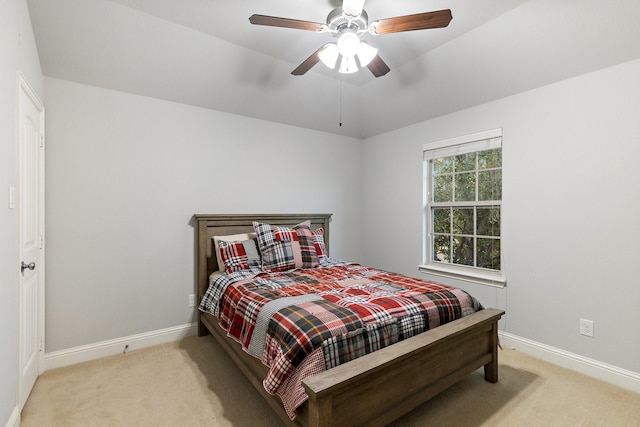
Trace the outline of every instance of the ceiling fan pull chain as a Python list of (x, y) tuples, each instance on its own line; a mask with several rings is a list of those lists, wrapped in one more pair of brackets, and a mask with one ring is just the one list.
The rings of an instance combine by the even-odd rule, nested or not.
[(341, 128), (342, 124), (342, 85), (343, 83), (341, 78), (339, 81), (339, 125)]

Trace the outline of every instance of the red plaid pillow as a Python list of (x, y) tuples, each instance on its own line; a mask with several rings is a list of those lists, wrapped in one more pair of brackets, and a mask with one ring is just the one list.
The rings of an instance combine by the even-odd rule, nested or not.
[(259, 257), (256, 257), (257, 253), (255, 249), (255, 241), (253, 240), (228, 242), (220, 240), (219, 242), (221, 262), (227, 274), (237, 271), (259, 266)]
[(324, 231), (322, 227), (312, 231), (314, 245), (317, 255), (320, 260), (324, 260), (328, 256), (324, 240)]
[(303, 223), (297, 225), (292, 228), (254, 222), (253, 224), (257, 235), (258, 246), (261, 254), (263, 271), (283, 271), (298, 268), (316, 268), (319, 264), (313, 236), (307, 224)]

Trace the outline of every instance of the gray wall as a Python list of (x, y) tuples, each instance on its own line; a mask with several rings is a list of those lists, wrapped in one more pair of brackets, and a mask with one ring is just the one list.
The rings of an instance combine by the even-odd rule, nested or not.
[(335, 214), (331, 226), (331, 255), (360, 261), (361, 140), (268, 122), (175, 103), (47, 78), (46, 95), (48, 140), (46, 180), (47, 273), (46, 315), (47, 353), (189, 323), (195, 320), (194, 309), (187, 307), (188, 295), (195, 292), (194, 213), (280, 213), (326, 212)]
[[(485, 306), (497, 306), (507, 310), (506, 320), (501, 323), (502, 331), (640, 374), (640, 337), (636, 328), (640, 321), (640, 291), (637, 262), (640, 257), (640, 167), (640, 128), (637, 115), (640, 110), (640, 59), (619, 65), (367, 139), (364, 146), (363, 241), (364, 259), (369, 264), (419, 277), (444, 280), (419, 273), (416, 266), (422, 262), (422, 143), (429, 142), (496, 128), (503, 127), (503, 246), (508, 287), (503, 289), (450, 281), (478, 295)], [(579, 318), (595, 320), (595, 338), (579, 336)]]
[(8, 209), (8, 187), (17, 185), (16, 148), (16, 106), (17, 70), (20, 69), (38, 95), (42, 98), (42, 76), (26, 4), (24, 0), (12, 0), (0, 2), (0, 201), (0, 379), (0, 425), (4, 425), (9, 420), (17, 406), (17, 382), (18, 378), (17, 341), (18, 322), (17, 317), (17, 258), (16, 209)]

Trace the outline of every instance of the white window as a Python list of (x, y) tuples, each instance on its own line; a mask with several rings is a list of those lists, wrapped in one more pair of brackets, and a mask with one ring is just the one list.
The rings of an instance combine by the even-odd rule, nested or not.
[(503, 272), (501, 224), (502, 188), (502, 129), (488, 131), (423, 145), (424, 173), (424, 225), (425, 231), (424, 264), (419, 267), (424, 272), (503, 287), (506, 282)]

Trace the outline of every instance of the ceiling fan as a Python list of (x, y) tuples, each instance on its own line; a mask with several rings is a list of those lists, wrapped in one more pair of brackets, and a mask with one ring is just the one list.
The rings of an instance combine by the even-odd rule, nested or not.
[(332, 10), (327, 17), (326, 24), (300, 20), (255, 14), (249, 18), (250, 24), (306, 30), (321, 33), (330, 33), (337, 39), (335, 43), (328, 43), (322, 46), (292, 71), (292, 75), (303, 75), (321, 60), (329, 68), (334, 69), (340, 58), (339, 73), (352, 73), (358, 71), (358, 62), (361, 67), (367, 67), (375, 77), (380, 77), (385, 75), (391, 70), (378, 54), (378, 50), (367, 43), (360, 40), (360, 36), (366, 33), (378, 35), (425, 29), (440, 28), (447, 27), (452, 18), (451, 10), (447, 9), (438, 11), (420, 13), (383, 19), (369, 23), (367, 12), (363, 9), (365, 0), (343, 0), (343, 6)]

